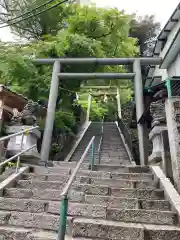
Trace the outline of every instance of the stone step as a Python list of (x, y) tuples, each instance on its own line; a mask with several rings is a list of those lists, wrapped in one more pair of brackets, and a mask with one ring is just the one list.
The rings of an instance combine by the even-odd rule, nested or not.
[[(71, 199), (74, 201), (83, 201), (84, 195), (85, 194), (108, 196), (110, 196), (128, 198), (133, 198), (153, 200), (162, 200), (164, 197), (164, 193), (162, 190), (146, 189), (142, 189), (120, 188), (112, 188), (105, 186), (99, 186), (87, 184), (76, 184), (78, 185), (73, 185), (70, 192)], [(13, 188), (5, 189), (4, 194), (5, 197), (25, 198), (44, 199), (55, 200), (59, 200), (61, 195), (62, 189), (56, 190), (57, 189), (52, 189), (52, 185), (50, 188), (44, 188), (44, 182), (43, 185), (39, 184), (39, 188), (38, 189), (36, 184), (35, 186), (37, 187), (30, 189), (28, 184), (28, 188)], [(76, 200), (74, 200), (75, 197)]]
[(118, 180), (121, 179), (139, 180), (143, 180), (152, 181), (153, 179), (153, 175), (149, 173), (127, 173), (115, 172), (97, 171), (85, 170), (81, 170), (76, 174), (79, 176), (88, 176), (100, 178), (110, 178)]
[[(58, 168), (56, 167), (62, 167), (65, 168), (63, 167), (67, 168), (65, 167), (73, 169), (76, 167), (76, 163), (74, 162), (65, 162), (59, 161), (55, 162), (56, 161), (53, 162), (54, 166), (54, 167)], [(85, 169), (85, 170), (89, 169), (89, 164), (87, 163), (83, 163), (80, 168), (81, 169)]]
[(163, 199), (164, 195), (164, 193), (162, 190), (150, 189), (141, 189), (123, 188), (119, 188), (111, 187), (100, 185), (83, 184), (79, 184), (78, 186), (74, 185), (72, 186), (73, 190), (74, 190), (86, 193), (86, 194), (99, 195), (107, 196), (110, 195), (117, 197), (137, 198), (146, 199), (154, 199), (159, 200)]
[[(35, 238), (31, 238), (33, 234), (34, 230), (30, 229), (20, 228), (4, 225), (6, 226), (0, 226), (0, 239), (5, 240), (27, 240), (34, 239), (39, 240), (41, 239)], [(52, 240), (50, 239), (46, 238), (49, 240)]]
[(111, 173), (110, 172), (100, 171), (83, 170), (81, 170), (77, 172), (77, 176), (86, 176), (100, 178), (109, 178), (111, 177)]
[[(76, 203), (69, 203), (68, 212), (68, 216), (76, 217), (77, 216), (92, 218), (106, 219), (109, 220), (118, 221), (129, 222), (159, 224), (166, 224), (170, 225), (177, 224), (177, 216), (175, 213), (168, 211), (147, 210), (139, 209), (124, 209), (110, 208), (105, 206), (88, 204)], [(47, 211), (48, 213), (57, 214), (59, 215), (59, 202), (50, 202), (48, 206), (48, 210)]]
[(0, 200), (0, 208), (1, 210), (14, 211), (26, 212), (39, 213), (44, 212), (48, 204), (48, 201), (37, 200), (29, 199), (25, 199), (7, 198), (1, 197)]
[[(52, 214), (59, 215), (59, 213), (60, 201), (55, 201), (28, 199), (24, 199), (4, 198), (0, 198), (0, 209), (4, 211), (14, 211), (36, 213), (48, 213)], [(95, 218), (101, 218), (105, 219), (106, 217), (106, 206), (102, 206), (97, 204), (77, 203), (73, 202), (69, 202), (68, 207), (68, 215), (71, 216), (79, 216)]]
[(22, 179), (27, 180), (31, 180), (46, 181), (58, 181), (62, 183), (68, 182), (66, 181), (68, 180), (70, 176), (68, 175), (60, 175), (56, 173), (55, 175), (53, 174), (45, 174), (39, 175), (31, 173), (27, 173), (22, 175)]
[(109, 164), (107, 165), (108, 164), (103, 165), (102, 163), (99, 165), (94, 165), (93, 168), (94, 171), (105, 171), (109, 172), (113, 171), (123, 173), (149, 173), (150, 171), (149, 167), (145, 167), (135, 166), (134, 167), (130, 165), (128, 166), (124, 165), (122, 166)]
[[(49, 189), (63, 190), (69, 178), (65, 178), (57, 181), (50, 181), (32, 180), (19, 180), (16, 185), (16, 188), (21, 188), (32, 189), (36, 188)], [(75, 186), (76, 186), (81, 183), (85, 184), (89, 184), (89, 178), (87, 177), (83, 177), (79, 176), (79, 177), (77, 176), (76, 180), (73, 182), (72, 189), (74, 185)]]
[(73, 237), (80, 237), (96, 239), (110, 240), (168, 240), (172, 239), (175, 240), (179, 240), (180, 238), (180, 229), (179, 227), (164, 225), (156, 225), (144, 224), (130, 223), (118, 222), (103, 220), (76, 218), (73, 222), (73, 231), (72, 233)]
[[(165, 196), (162, 190), (148, 189), (140, 189), (122, 188), (118, 188), (101, 185), (81, 184), (76, 182), (72, 185), (71, 189), (79, 192), (83, 192), (87, 194), (99, 195), (108, 196), (106, 195), (111, 195), (117, 197), (137, 198), (146, 199), (161, 199)], [(36, 189), (40, 192), (41, 190), (46, 191), (44, 190), (52, 189), (62, 191), (63, 187), (63, 185), (58, 182), (46, 181), (40, 181), (32, 180), (34, 181), (26, 180), (19, 180), (17, 185), (19, 188), (30, 189), (28, 190), (34, 189), (32, 190)]]
[(10, 214), (8, 221), (6, 224), (14, 226), (22, 227), (27, 228), (31, 228), (47, 230), (55, 231), (58, 229), (59, 223), (59, 216), (45, 213), (38, 213), (20, 212), (12, 211), (7, 214)]
[(48, 167), (38, 166), (34, 166), (36, 167), (33, 167), (30, 169), (32, 173), (37, 174), (52, 174), (50, 173), (54, 174), (55, 173), (69, 175), (67, 174), (71, 174), (71, 168), (61, 167), (50, 167), (46, 168)]
[(108, 207), (123, 209), (137, 209), (154, 210), (152, 209), (168, 211), (170, 210), (170, 206), (168, 201), (164, 200), (146, 200), (135, 198), (127, 198), (117, 197), (107, 196), (89, 195), (85, 195), (85, 202), (92, 204), (100, 204), (104, 205)]
[[(76, 217), (77, 216), (92, 218), (97, 218), (106, 219), (107, 211), (105, 206), (89, 204), (81, 203), (77, 203), (69, 202), (68, 209), (68, 216)], [(51, 201), (48, 206), (48, 208), (47, 212), (52, 214), (56, 214), (59, 215), (59, 202), (57, 202)]]
[(132, 198), (144, 199), (153, 200), (160, 200), (164, 199), (164, 194), (163, 190), (145, 189), (139, 189), (121, 188), (111, 188), (111, 195), (115, 197)]
[[(137, 188), (146, 189), (148, 188), (153, 189), (157, 189), (158, 184), (156, 183), (158, 182), (150, 181), (133, 180), (125, 179), (126, 180), (120, 179), (121, 180), (108, 179), (102, 178), (104, 179), (90, 178), (89, 178), (89, 182), (90, 184), (101, 185), (113, 187), (128, 188)], [(87, 184), (88, 182), (88, 181), (86, 182)]]
[(78, 218), (73, 221), (73, 229), (72, 233), (73, 237), (83, 237), (101, 239), (108, 240), (106, 239), (121, 240), (129, 240), (127, 239), (134, 240), (144, 240), (143, 227), (142, 229), (140, 224), (135, 224), (116, 222), (112, 222), (104, 220), (85, 219), (81, 218)]
[[(31, 198), (32, 199), (47, 200), (51, 201), (51, 200), (55, 201), (59, 201), (62, 199), (61, 195), (62, 191), (61, 190), (49, 189), (30, 189), (12, 188), (8, 188), (4, 190), (4, 197), (9, 198), (27, 199)], [(84, 193), (79, 191), (70, 190), (68, 196), (69, 196), (69, 200), (71, 200), (74, 202), (84, 202)]]
[(169, 211), (161, 211), (153, 210), (133, 209), (124, 209), (110, 208), (108, 209), (107, 210), (107, 220), (116, 221), (128, 222), (139, 223), (155, 224), (164, 225), (162, 224), (171, 225), (177, 225), (178, 221), (177, 215), (176, 214)]
[(152, 181), (153, 179), (153, 175), (149, 173), (125, 173), (111, 172), (111, 178), (114, 179), (118, 180), (119, 179), (124, 179), (139, 180), (145, 180)]
[[(156, 189), (158, 186), (158, 182), (145, 180), (146, 181), (140, 180), (136, 180), (122, 179), (116, 180), (109, 178), (100, 178), (85, 176), (81, 176), (77, 175), (74, 184), (78, 183), (82, 183), (100, 185), (114, 187), (134, 188), (145, 188)], [(24, 174), (26, 180), (30, 180), (47, 181), (56, 181), (61, 183), (62, 184), (66, 183), (69, 178), (69, 176), (53, 175), (35, 175), (35, 176), (32, 174)]]
[[(70, 176), (71, 175), (58, 175), (57, 173), (55, 174), (51, 174), (39, 175), (28, 173), (27, 174), (23, 174), (23, 180), (28, 180), (35, 181), (33, 180), (42, 181), (53, 181), (61, 183), (59, 184), (64, 184), (69, 180)], [(90, 183), (90, 178), (85, 176), (77, 176), (74, 182), (85, 183)]]
[[(46, 189), (52, 189), (62, 191), (64, 186), (58, 182), (52, 181), (42, 181), (32, 180), (34, 181), (26, 180), (19, 180), (16, 187), (26, 189), (33, 189), (31, 190), (37, 189), (40, 191), (41, 189), (45, 190)], [(108, 195), (110, 190), (110, 187), (106, 186), (99, 186), (88, 184), (82, 184), (74, 183), (71, 188), (71, 189), (82, 192), (85, 192), (89, 194)]]

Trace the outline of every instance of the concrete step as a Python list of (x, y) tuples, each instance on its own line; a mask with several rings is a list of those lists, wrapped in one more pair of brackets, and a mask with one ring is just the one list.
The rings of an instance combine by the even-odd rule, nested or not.
[(113, 222), (115, 221), (98, 220), (90, 219), (76, 218), (73, 222), (73, 237), (83, 237), (87, 238), (109, 240), (109, 239), (114, 240), (168, 240), (172, 239), (175, 240), (179, 240), (180, 238), (180, 227), (161, 225), (139, 224), (135, 223)]
[(152, 209), (168, 211), (170, 210), (170, 205), (168, 201), (164, 200), (146, 200), (135, 198), (127, 198), (108, 196), (89, 195), (85, 195), (85, 202), (92, 204), (100, 204), (104, 205), (108, 207), (123, 209), (137, 209), (154, 210)]

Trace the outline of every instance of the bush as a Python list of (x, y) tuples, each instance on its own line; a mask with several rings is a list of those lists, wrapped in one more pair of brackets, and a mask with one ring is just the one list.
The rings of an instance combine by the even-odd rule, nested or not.
[(55, 125), (56, 129), (60, 130), (63, 133), (67, 133), (71, 135), (71, 134), (74, 135), (75, 131), (76, 133), (77, 125), (76, 120), (74, 115), (72, 115), (74, 114), (66, 111), (57, 111), (55, 117)]

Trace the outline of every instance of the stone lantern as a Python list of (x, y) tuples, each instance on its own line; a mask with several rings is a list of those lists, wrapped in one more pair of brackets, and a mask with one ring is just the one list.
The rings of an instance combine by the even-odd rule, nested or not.
[[(17, 108), (13, 110), (13, 116), (11, 120), (11, 123), (7, 126), (6, 130), (8, 134), (11, 134), (19, 132), (24, 130), (27, 129), (27, 130), (37, 125), (35, 114), (36, 111), (38, 107), (38, 104), (31, 101), (29, 101), (24, 108), (22, 112), (18, 112)], [(37, 129), (33, 129), (28, 135), (24, 135), (23, 139), (23, 143), (21, 145), (22, 139), (22, 135), (10, 138), (10, 139), (7, 146), (7, 154), (8, 156), (12, 156), (18, 153), (23, 150), (25, 150), (36, 144), (37, 147), (37, 141), (41, 136), (41, 132)], [(32, 164), (34, 164), (38, 162), (40, 158), (38, 151), (36, 146), (30, 150), (26, 152), (21, 155), (21, 159)]]

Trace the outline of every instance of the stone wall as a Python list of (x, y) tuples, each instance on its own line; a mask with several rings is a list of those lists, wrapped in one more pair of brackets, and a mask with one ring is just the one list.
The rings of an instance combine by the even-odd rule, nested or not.
[[(139, 152), (138, 135), (137, 128), (133, 129), (134, 128), (130, 128), (130, 123), (132, 118), (132, 114), (134, 106), (134, 103), (131, 101), (128, 102), (122, 105), (122, 117), (123, 121), (126, 125), (126, 126), (131, 134), (133, 146), (133, 155), (135, 159), (136, 163), (136, 164), (140, 164), (139, 159)], [(149, 156), (151, 154), (152, 150), (152, 142), (149, 141), (148, 148), (149, 152)], [(151, 130), (152, 129), (148, 129), (148, 135)]]

